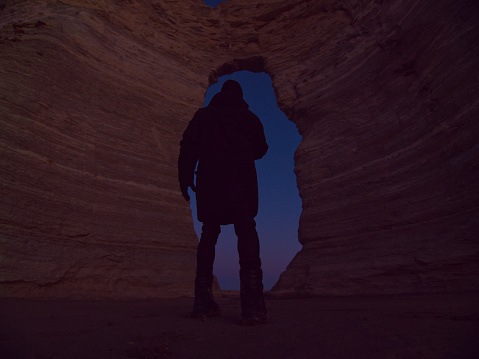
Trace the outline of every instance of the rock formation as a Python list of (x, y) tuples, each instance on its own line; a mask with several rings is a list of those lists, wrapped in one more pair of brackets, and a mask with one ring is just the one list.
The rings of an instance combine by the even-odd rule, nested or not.
[(434, 0), (368, 1), (231, 0), (215, 8), (206, 7), (201, 0), (168, 1), (108, 0), (6, 1), (0, 4), (0, 55), (1, 179), (0, 296), (139, 298), (192, 295), (196, 241), (189, 208), (179, 193), (176, 174), (178, 144), (186, 124), (203, 101), (205, 91), (219, 76), (243, 69), (271, 75), (279, 106), (298, 127), (303, 139), (296, 153), (296, 173), (303, 206), (298, 235), (303, 247), (273, 289), (273, 294), (306, 295), (415, 292), (477, 289), (479, 282), (479, 194), (478, 127), (479, 109), (479, 29), (476, 21), (479, 9), (475, 1)]

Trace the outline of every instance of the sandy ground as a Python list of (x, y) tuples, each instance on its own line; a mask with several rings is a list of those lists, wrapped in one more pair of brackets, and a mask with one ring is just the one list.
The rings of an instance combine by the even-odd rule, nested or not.
[(256, 358), (451, 358), (479, 359), (479, 293), (346, 297), (333, 298), (329, 297), (294, 299), (266, 299), (270, 318), (268, 323), (257, 327), (241, 327), (236, 324), (240, 311), (238, 292), (228, 292), (218, 299), (223, 315), (205, 322), (184, 317), (192, 305), (192, 298), (133, 301), (74, 301), (11, 299), (0, 299), (0, 358), (5, 359), (110, 358), (139, 358), (146, 359), (169, 358)]

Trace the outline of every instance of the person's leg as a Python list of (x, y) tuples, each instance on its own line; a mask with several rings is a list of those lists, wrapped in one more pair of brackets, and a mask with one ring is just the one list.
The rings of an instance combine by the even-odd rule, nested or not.
[(212, 292), (213, 272), (213, 267), (215, 256), (215, 247), (220, 231), (220, 224), (204, 223), (202, 228), (202, 232), (197, 251), (197, 269), (195, 281), (195, 301), (191, 315), (195, 317), (219, 315), (220, 311), (218, 306), (214, 300)]
[(267, 312), (264, 300), (262, 279), (263, 275), (261, 268), (260, 251), (260, 247), (259, 240), (254, 219), (250, 216), (240, 216), (234, 224), (236, 234), (238, 238), (238, 250), (240, 261), (240, 279), (241, 285), (240, 292), (242, 311), (242, 325), (253, 325), (265, 322), (267, 318)]
[(240, 218), (234, 225), (236, 234), (238, 238), (238, 250), (240, 267), (244, 269), (261, 269), (260, 252), (260, 247), (259, 238), (256, 229), (256, 224), (253, 218)]
[(221, 233), (220, 225), (216, 224), (208, 223), (204, 223), (202, 227), (202, 232), (199, 244), (197, 250), (197, 275), (202, 276), (208, 276), (212, 275), (215, 256), (215, 248), (220, 231)]

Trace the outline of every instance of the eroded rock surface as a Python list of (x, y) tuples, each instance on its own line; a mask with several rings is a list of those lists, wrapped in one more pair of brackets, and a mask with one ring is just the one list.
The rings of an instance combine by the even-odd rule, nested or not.
[(272, 291), (278, 294), (305, 295), (412, 292), (476, 289), (479, 282), (478, 208), (479, 78), (478, 6), (475, 1), (332, 1), (231, 0), (212, 10), (199, 1), (125, 1), (66, 0), (60, 1), (6, 1), (0, 16), (0, 100), (2, 164), (0, 294), (6, 296), (97, 297), (160, 297), (192, 294), (196, 241), (190, 213), (177, 188), (176, 167), (179, 140), (188, 121), (203, 101), (205, 90), (217, 77), (240, 69), (271, 74), (280, 107), (297, 126), (304, 138), (296, 153), (296, 170), (303, 207), (298, 237), (303, 247)]

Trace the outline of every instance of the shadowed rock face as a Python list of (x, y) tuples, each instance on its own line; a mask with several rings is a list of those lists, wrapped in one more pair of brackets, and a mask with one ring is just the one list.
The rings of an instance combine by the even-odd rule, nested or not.
[(182, 199), (177, 186), (176, 161), (180, 136), (196, 109), (202, 105), (206, 88), (220, 76), (242, 69), (270, 74), (280, 107), (298, 127), (303, 139), (296, 153), (296, 171), (303, 209), (298, 233), (302, 248), (273, 289), (276, 294), (303, 295), (416, 292), (477, 289), (479, 282), (478, 206), (479, 158), (479, 95), (478, 6), (475, 1), (434, 0), (385, 2), (381, 1), (229, 1), (212, 10), (198, 0), (173, 2), (68, 0), (60, 1), (6, 1), (0, 16), (1, 209), (1, 296), (101, 297), (128, 298), (192, 295), (196, 240), (189, 207)]

